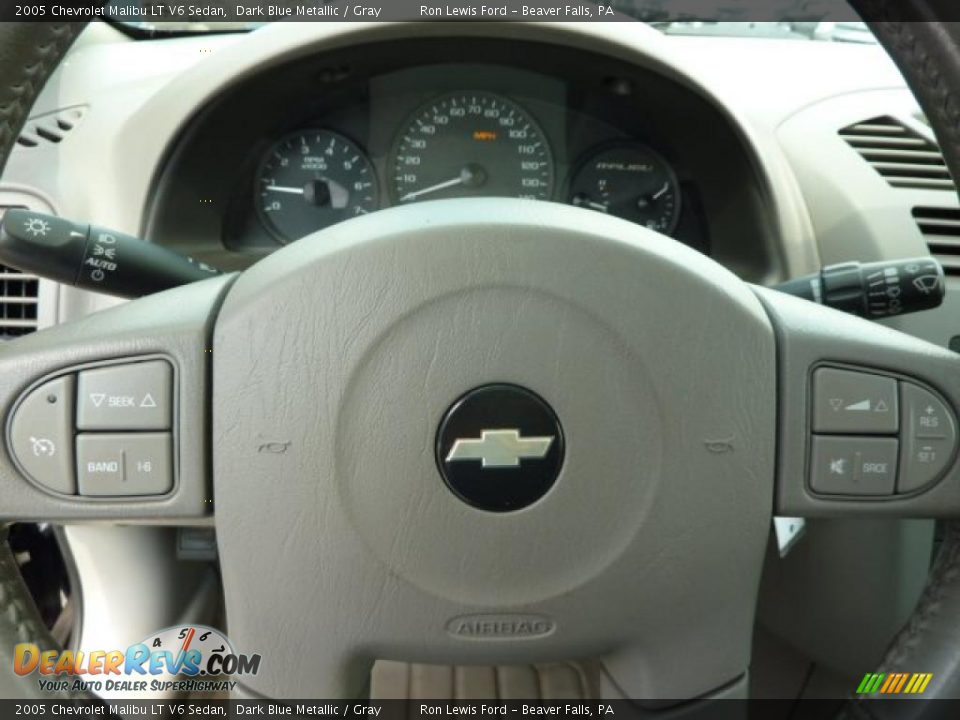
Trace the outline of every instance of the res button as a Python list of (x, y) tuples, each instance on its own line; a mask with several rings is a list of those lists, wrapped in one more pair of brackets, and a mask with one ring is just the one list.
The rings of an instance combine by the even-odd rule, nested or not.
[(902, 414), (903, 442), (897, 493), (908, 493), (919, 489), (935, 481), (945, 470), (955, 451), (957, 443), (957, 429), (953, 413), (932, 393), (910, 382), (902, 382), (901, 387), (903, 406)]

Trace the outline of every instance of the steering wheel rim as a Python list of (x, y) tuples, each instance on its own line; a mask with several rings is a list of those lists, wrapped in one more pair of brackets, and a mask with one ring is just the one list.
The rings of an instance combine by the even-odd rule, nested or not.
[[(954, 8), (941, 0), (908, 0), (902, 4), (881, 0), (851, 0), (851, 4), (863, 18), (897, 64), (931, 123), (952, 176), (960, 179), (960, 24), (948, 21)], [(924, 590), (911, 616), (891, 642), (877, 669), (886, 673), (911, 667), (922, 667), (933, 675), (924, 697), (934, 699), (960, 697), (960, 634), (956, 620), (960, 613), (960, 520), (947, 521), (942, 543)], [(875, 717), (888, 716), (895, 711), (881, 703), (867, 703), (861, 699), (848, 708), (850, 716), (869, 714)], [(909, 713), (899, 712), (898, 717), (920, 717), (926, 710), (918, 703)]]
[[(902, 17), (946, 17), (947, 5), (929, 0), (912, 0), (893, 9), (889, 3), (858, 0), (855, 4), (900, 65), (937, 132), (948, 163), (956, 176), (960, 170), (960, 126), (956, 91), (960, 86), (960, 60), (956, 57), (960, 39), (955, 28), (942, 28), (933, 24), (905, 30), (898, 25)], [(28, 112), (40, 90), (82, 28), (84, 24), (26, 23), (0, 25), (0, 61), (0, 76), (0, 168), (4, 164)], [(49, 642), (35, 613), (11, 611), (0, 617), (0, 637), (28, 637), (33, 641)], [(21, 581), (18, 585), (15, 563), (0, 563), (0, 580), (7, 591), (10, 607), (27, 608), (33, 607)], [(957, 660), (936, 656), (937, 668), (946, 667), (943, 672), (933, 674), (944, 681), (932, 683), (926, 697), (946, 695), (957, 692)], [(930, 581), (938, 597), (942, 597), (948, 584), (942, 571), (935, 571)], [(17, 687), (18, 696), (38, 694), (32, 685), (21, 682)], [(923, 643), (925, 635), (912, 632), (909, 639), (911, 648)], [(948, 543), (956, 542), (957, 532), (948, 533)], [(904, 640), (901, 636), (893, 647), (903, 647)], [(12, 648), (13, 642), (5, 644), (1, 652)], [(925, 657), (921, 647), (914, 657)]]
[[(0, 176), (19, 134), (38, 95), (86, 23), (0, 23)], [(42, 650), (55, 649), (57, 644), (43, 622), (21, 575), (6, 538), (5, 529), (0, 551), (0, 661), (5, 669), (0, 675), (0, 693), (5, 697), (32, 698), (50, 698), (52, 694), (40, 691), (35, 681), (13, 673), (13, 650), (16, 643), (33, 642)], [(57, 692), (53, 697), (84, 698), (86, 694)]]

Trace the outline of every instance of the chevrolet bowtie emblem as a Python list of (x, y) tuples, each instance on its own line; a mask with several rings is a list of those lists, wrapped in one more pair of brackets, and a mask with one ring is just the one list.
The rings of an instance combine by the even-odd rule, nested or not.
[(554, 436), (521, 437), (519, 431), (514, 429), (482, 430), (480, 439), (457, 439), (453, 444), (447, 456), (446, 461), (480, 460), (483, 467), (495, 468), (518, 467), (521, 460), (532, 459), (541, 459), (546, 456), (554, 440)]

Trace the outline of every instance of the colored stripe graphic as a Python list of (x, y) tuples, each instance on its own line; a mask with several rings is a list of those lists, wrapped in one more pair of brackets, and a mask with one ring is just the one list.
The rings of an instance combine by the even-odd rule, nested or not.
[(862, 690), (858, 690), (859, 693), (864, 694), (871, 694), (875, 692), (879, 689), (881, 683), (885, 677), (885, 674), (869, 673), (864, 678), (861, 684)]
[(900, 693), (903, 687), (906, 683), (911, 674), (906, 673), (902, 673), (900, 676), (898, 681), (895, 686), (891, 689), (890, 693)]
[(923, 693), (932, 679), (932, 673), (866, 673), (857, 688), (856, 693), (861, 695), (878, 693), (885, 694), (918, 694)]
[(896, 682), (899, 678), (899, 674), (895, 673), (888, 675), (886, 680), (880, 690), (881, 693), (884, 694), (889, 693), (891, 688), (895, 686)]
[(858, 686), (855, 692), (857, 694), (865, 694), (868, 690), (869, 687), (872, 682), (873, 674), (867, 673), (864, 677), (861, 682)]
[(915, 673), (911, 676), (910, 680), (904, 690), (904, 693), (909, 694), (914, 693), (916, 689), (921, 683), (922, 674)]

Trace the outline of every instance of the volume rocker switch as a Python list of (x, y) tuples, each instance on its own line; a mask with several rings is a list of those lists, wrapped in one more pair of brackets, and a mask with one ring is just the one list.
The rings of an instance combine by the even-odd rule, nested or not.
[(843, 433), (861, 435), (884, 434), (895, 434), (898, 430), (898, 410), (897, 381), (892, 378), (860, 371), (830, 368), (820, 368), (814, 372), (814, 403), (813, 430), (817, 433)]

